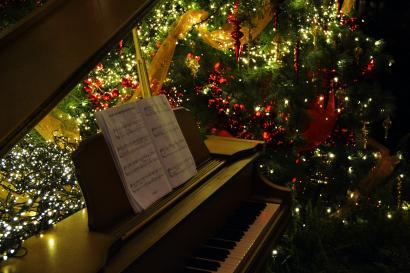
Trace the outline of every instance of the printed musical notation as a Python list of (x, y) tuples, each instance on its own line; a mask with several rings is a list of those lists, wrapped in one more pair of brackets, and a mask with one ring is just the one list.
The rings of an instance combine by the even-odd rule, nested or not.
[(176, 124), (172, 123), (170, 124), (169, 124), (162, 126), (153, 127), (151, 130), (154, 137), (169, 136), (167, 135), (171, 134), (176, 131), (180, 130), (179, 126)]
[[(160, 170), (153, 170), (139, 178), (131, 183), (130, 184), (131, 191), (134, 193), (143, 190), (145, 186), (146, 187), (150, 185), (154, 182), (161, 179), (164, 175)], [(158, 193), (158, 191), (155, 191), (155, 193)]]
[(182, 151), (185, 149), (186, 149), (185, 141), (182, 139), (178, 139), (178, 140), (165, 146), (165, 145), (160, 148), (159, 150), (162, 157), (162, 158), (166, 158), (171, 155), (178, 152)]
[(190, 158), (184, 158), (184, 159), (176, 163), (171, 167), (167, 169), (168, 175), (171, 177), (176, 177), (180, 175), (187, 169), (190, 168), (194, 167), (195, 169), (195, 164), (188, 159)]
[(129, 142), (126, 143), (118, 146), (119, 147), (116, 147), (118, 154), (120, 158), (123, 158), (130, 155), (131, 154), (137, 153), (141, 148), (147, 145), (151, 144), (151, 139), (150, 139), (148, 134), (141, 136), (134, 139)]
[(185, 182), (196, 173), (195, 163), (175, 116), (164, 95), (158, 97), (154, 97), (154, 101), (150, 102), (149, 103), (150, 108), (144, 106), (143, 109), (150, 109), (146, 111), (149, 115), (144, 115), (144, 119), (151, 134), (161, 161), (166, 170), (170, 168), (174, 169), (178, 168), (175, 164), (183, 158), (189, 163), (186, 167), (177, 172), (171, 172), (175, 175), (171, 176), (169, 172), (167, 172), (168, 178), (172, 186), (176, 187)]
[(131, 124), (127, 124), (122, 127), (118, 127), (114, 128), (113, 129), (114, 136), (118, 139), (129, 136), (134, 136), (136, 132), (137, 132), (143, 128), (144, 128), (144, 124), (140, 123), (129, 123)]
[(168, 103), (166, 102), (161, 101), (154, 105), (150, 105), (143, 107), (145, 116), (149, 117), (155, 115), (159, 115), (164, 112), (166, 112), (169, 110)]
[(195, 163), (174, 114), (165, 97), (161, 95), (121, 106), (96, 113), (96, 119), (102, 130), (112, 153), (126, 192), (134, 211), (138, 212), (144, 209), (179, 185), (185, 182), (196, 173)]

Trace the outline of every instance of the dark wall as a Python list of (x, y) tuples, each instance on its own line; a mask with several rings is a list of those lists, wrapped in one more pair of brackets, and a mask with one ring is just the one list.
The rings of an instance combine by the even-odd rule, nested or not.
[(361, 3), (361, 15), (365, 20), (362, 30), (373, 37), (383, 39), (386, 43), (386, 52), (394, 57), (395, 63), (393, 66), (391, 75), (386, 75), (382, 80), (385, 89), (391, 91), (395, 98), (395, 103), (396, 109), (392, 121), (392, 127), (389, 132), (389, 137), (387, 141), (384, 141), (384, 130), (381, 125), (375, 128), (376, 139), (382, 139), (388, 147), (394, 150), (399, 142), (406, 134), (410, 133), (410, 87), (409, 83), (410, 77), (410, 71), (409, 67), (410, 61), (410, 45), (409, 47), (410, 33), (409, 25), (410, 21), (410, 1), (402, 0), (357, 0), (359, 7)]

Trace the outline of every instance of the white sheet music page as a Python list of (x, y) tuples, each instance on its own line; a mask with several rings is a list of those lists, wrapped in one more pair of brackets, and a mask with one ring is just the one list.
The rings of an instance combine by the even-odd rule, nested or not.
[(144, 120), (136, 103), (132, 103), (101, 111), (96, 113), (97, 122), (100, 126), (109, 145), (130, 202), (135, 212), (145, 209), (154, 202), (172, 190), (172, 189), (155, 148), (149, 131), (144, 123)]
[(146, 125), (151, 135), (160, 159), (170, 182), (173, 187), (177, 187), (185, 182), (197, 173), (195, 162), (184, 137), (174, 114), (164, 94), (139, 101), (138, 105), (141, 110)]

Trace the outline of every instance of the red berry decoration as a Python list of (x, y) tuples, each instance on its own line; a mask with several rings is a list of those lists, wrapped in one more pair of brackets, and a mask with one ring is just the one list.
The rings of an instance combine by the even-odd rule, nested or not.
[(114, 98), (118, 97), (119, 95), (119, 90), (116, 88), (114, 88), (111, 92), (111, 96)]
[(110, 98), (112, 98), (110, 93), (109, 92), (105, 92), (107, 93), (104, 93), (103, 98), (104, 101), (108, 101), (112, 99)]
[(127, 78), (122, 78), (121, 83), (122, 86), (125, 87), (129, 87), (130, 83), (129, 79)]

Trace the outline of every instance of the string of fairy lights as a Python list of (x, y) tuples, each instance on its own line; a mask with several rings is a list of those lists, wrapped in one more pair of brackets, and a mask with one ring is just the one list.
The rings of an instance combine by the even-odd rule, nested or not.
[[(28, 237), (48, 227), (85, 206), (75, 175), (75, 170), (69, 154), (77, 147), (65, 139), (52, 143), (44, 142), (35, 132), (31, 132), (4, 157), (0, 159), (0, 253), (5, 261), (11, 256), (20, 255), (21, 243)], [(365, 58), (366, 66), (362, 68), (362, 75), (372, 72), (376, 63), (375, 55), (364, 55), (366, 47), (376, 54), (382, 49), (383, 42), (364, 37), (356, 30), (357, 21), (345, 22), (338, 8), (338, 1), (317, 7), (305, 0), (302, 16), (296, 18), (296, 33), (284, 36), (275, 26), (265, 31), (271, 39), (265, 44), (249, 43), (240, 58), (238, 69), (245, 71), (266, 72), (289, 70), (293, 73), (293, 68), (305, 68), (305, 64), (297, 57), (299, 50), (306, 51), (321, 46), (319, 39), (324, 39), (329, 46), (342, 40), (352, 39), (356, 45), (350, 55), (335, 61), (335, 71), (341, 71), (350, 63)], [(68, 119), (75, 121), (83, 135), (89, 136), (97, 132), (94, 120), (94, 112), (125, 102), (131, 98), (138, 84), (134, 53), (125, 37), (85, 78), (83, 82), (78, 84), (58, 108), (64, 109)], [(227, 117), (229, 128), (236, 132), (236, 136), (251, 138), (257, 137), (278, 145), (279, 141), (275, 142), (275, 137), (285, 132), (295, 104), (288, 90), (295, 86), (291, 81), (283, 82), (272, 91), (278, 102), (272, 103), (273, 98), (257, 104), (248, 110), (241, 101), (225, 91), (228, 80), (240, 83), (246, 80), (240, 75), (228, 79), (215, 64), (209, 80), (198, 87), (197, 94), (209, 97), (208, 107)], [(159, 3), (140, 24), (142, 50), (149, 61), (161, 45), (161, 41), (168, 35), (176, 20), (187, 11), (200, 9), (204, 3), (186, 0), (174, 1), (163, 0)], [(372, 94), (366, 94), (360, 97), (350, 95), (345, 89), (353, 80), (333, 72), (326, 72), (331, 78), (329, 82), (337, 96), (337, 114), (342, 115), (351, 107), (353, 112), (361, 113), (360, 119), (368, 123), (372, 112), (366, 110), (378, 107)], [(198, 24), (177, 42), (195, 49), (197, 39), (201, 39), (201, 30), (221, 30), (227, 16), (234, 12), (235, 2), (218, 0), (206, 3), (209, 18)], [(347, 141), (354, 151), (347, 154), (350, 164), (345, 167), (347, 189), (357, 177), (359, 162), (371, 167), (380, 157), (379, 153), (369, 150), (359, 149), (360, 143)], [(169, 72), (164, 91), (173, 106), (189, 105), (189, 90)], [(310, 156), (299, 155), (296, 161), (305, 166), (316, 160), (327, 167), (337, 164), (340, 154), (330, 149), (318, 147), (314, 149)], [(337, 183), (328, 175), (319, 169), (307, 178), (294, 177), (288, 181), (294, 188), (309, 180), (318, 184)], [(202, 67), (203, 54), (182, 56), (193, 77)], [(279, 167), (267, 162), (260, 165), (263, 172), (272, 177), (279, 173)], [(325, 99), (325, 94), (306, 96), (302, 93), (305, 107)], [(338, 203), (327, 206), (325, 213), (330, 215), (343, 205)], [(404, 171), (394, 177), (402, 184), (408, 182), (408, 176)], [(230, 49), (218, 52), (225, 57), (234, 58), (234, 51)], [(408, 210), (410, 205), (403, 200), (400, 191), (400, 208)], [(259, 135), (251, 134), (251, 127), (263, 127)], [(314, 84), (318, 75), (306, 79), (305, 85)], [(388, 116), (389, 109), (384, 106), (377, 111)], [(385, 213), (388, 220), (395, 215), (392, 208)], [(257, 16), (257, 9), (253, 9), (250, 16)], [(228, 36), (225, 43), (232, 43), (232, 37)], [(298, 214), (301, 207), (296, 207), (293, 213)], [(391, 67), (394, 61), (389, 60), (386, 66)], [(377, 200), (376, 204), (381, 205), (382, 200)], [(276, 255), (277, 249), (271, 254)]]
[(21, 244), (27, 237), (41, 231), (83, 207), (84, 203), (81, 191), (75, 177), (75, 170), (70, 157), (71, 147), (62, 148), (52, 143), (41, 143), (30, 133), (4, 157), (0, 159), (0, 206), (1, 210), (0, 227), (0, 248), (3, 260), (7, 260), (9, 256), (22, 255)]

